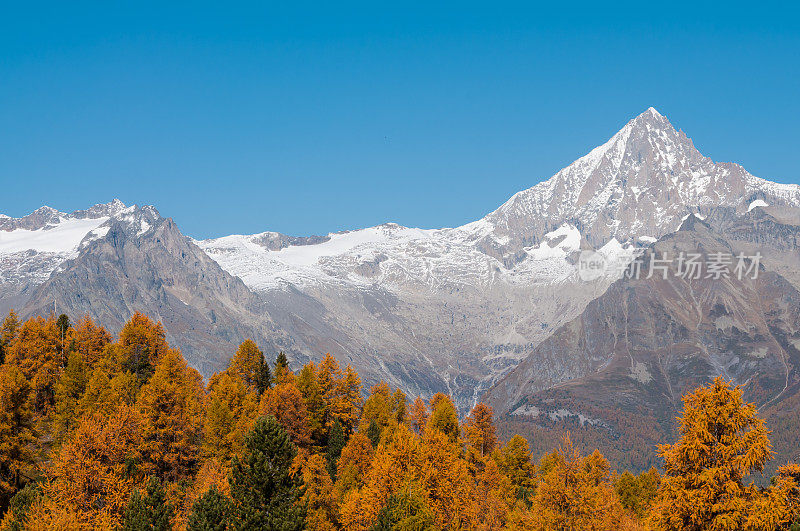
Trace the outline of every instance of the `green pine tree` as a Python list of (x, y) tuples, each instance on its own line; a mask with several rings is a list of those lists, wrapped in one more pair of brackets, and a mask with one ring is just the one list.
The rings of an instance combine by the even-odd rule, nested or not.
[(67, 366), (67, 353), (66, 351), (67, 347), (66, 343), (67, 333), (71, 325), (69, 318), (66, 314), (62, 314), (57, 318), (56, 325), (59, 336), (59, 348), (58, 348), (60, 359), (60, 365), (62, 369)]
[(171, 521), (174, 515), (173, 506), (167, 501), (165, 491), (160, 481), (155, 477), (151, 477), (147, 484), (144, 495), (137, 489), (133, 491), (127, 508), (123, 517), (122, 530), (127, 531), (143, 531), (147, 530), (168, 531), (172, 528)]
[(376, 521), (369, 531), (432, 531), (436, 529), (435, 522), (433, 515), (418, 487), (413, 484), (406, 487), (401, 491), (391, 495), (387, 501), (386, 505), (380, 510)]
[(41, 495), (41, 486), (37, 483), (28, 483), (11, 498), (9, 506), (9, 511), (12, 517), (9, 522), (8, 531), (21, 531), (26, 528), (28, 517), (28, 512), (31, 506)]
[(288, 365), (288, 360), (286, 356), (283, 352), (280, 352), (276, 359), (275, 364), (276, 371), (280, 368), (288, 368), (289, 364)]
[(380, 429), (375, 419), (372, 419), (369, 425), (367, 430), (366, 435), (372, 443), (373, 448), (377, 448), (380, 440)]
[(337, 419), (331, 428), (330, 434), (328, 439), (328, 443), (326, 457), (328, 468), (331, 478), (335, 480), (338, 462), (342, 451), (347, 442), (345, 435), (340, 423)]
[(197, 500), (193, 506), (188, 520), (187, 531), (226, 531), (229, 527), (231, 504), (230, 500), (214, 486), (213, 486)]
[(230, 477), (231, 493), (236, 508), (232, 528), (245, 530), (255, 529), (289, 531), (305, 529), (305, 509), (297, 503), (303, 493), (302, 480), (299, 475), (292, 475), (291, 466), (297, 452), (296, 448), (275, 418), (271, 416), (260, 417), (245, 439), (245, 449), (242, 458), (233, 457)]
[(271, 384), (272, 377), (269, 365), (265, 359), (263, 353), (261, 353), (260, 366), (260, 370), (257, 379), (256, 385), (259, 396), (268, 389), (270, 388)]

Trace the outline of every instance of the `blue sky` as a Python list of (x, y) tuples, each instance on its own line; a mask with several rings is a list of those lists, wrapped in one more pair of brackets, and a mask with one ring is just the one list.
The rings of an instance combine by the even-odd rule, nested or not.
[(509, 3), (404, 3), (239, 3), (130, 4), (43, 2), (0, 6), (0, 212), (18, 217), (44, 204), (68, 211), (118, 197), (127, 203), (152, 204), (195, 238), (273, 230), (299, 236), (391, 222), (423, 227), (455, 226), (484, 216), (517, 191), (536, 184), (611, 136), (628, 120), (652, 105), (690, 135), (701, 152), (717, 160), (741, 162), (753, 174), (781, 182), (800, 182), (800, 72), (800, 16), (779, 5), (698, 4), (604, 3), (597, 8), (575, 2), (561, 8)]

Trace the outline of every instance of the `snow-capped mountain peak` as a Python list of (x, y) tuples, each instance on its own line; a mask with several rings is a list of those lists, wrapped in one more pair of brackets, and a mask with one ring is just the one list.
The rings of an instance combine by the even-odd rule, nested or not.
[(662, 117), (662, 116), (655, 108), (651, 106), (643, 113), (641, 114), (643, 115), (648, 113), (652, 116), (657, 117)]
[(153, 207), (127, 206), (117, 198), (108, 203), (97, 204), (87, 209), (65, 213), (48, 206), (40, 207), (28, 215), (18, 218), (6, 216), (0, 217), (0, 281), (11, 281), (19, 285), (42, 282), (65, 261), (74, 258), (83, 247), (107, 234), (114, 223), (130, 224), (133, 235), (142, 236), (160, 216)]
[(744, 210), (755, 198), (786, 205), (800, 205), (800, 186), (775, 184), (752, 176), (737, 164), (717, 163), (701, 154), (687, 135), (674, 127), (667, 118), (651, 107), (629, 122), (606, 142), (565, 168), (549, 179), (516, 194), (484, 219), (493, 227), (492, 236), (494, 240), (507, 242), (502, 249), (503, 254), (513, 253), (516, 248), (539, 240), (544, 234), (566, 222), (573, 223), (580, 228), (589, 242), (596, 246), (602, 245), (612, 237), (620, 241), (634, 241), (641, 236), (658, 237), (670, 231), (687, 211), (705, 211), (713, 207), (726, 206)]

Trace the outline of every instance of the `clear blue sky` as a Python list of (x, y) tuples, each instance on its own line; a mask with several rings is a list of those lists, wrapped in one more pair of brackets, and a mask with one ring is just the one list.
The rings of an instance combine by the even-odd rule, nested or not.
[(154, 204), (192, 237), (275, 230), (296, 236), (369, 226), (388, 221), (419, 227), (453, 226), (479, 218), (519, 190), (534, 185), (605, 140), (631, 118), (652, 105), (691, 136), (701, 151), (714, 159), (739, 162), (756, 175), (783, 182), (800, 182), (800, 15), (762, 1), (751, 5), (605, 2), (594, 8), (575, 3), (562, 8), (503, 3), (404, 4), (389, 8), (373, 1), (359, 4), (189, 2), (168, 7), (141, 1), (111, 8), (112, 3), (52, 2), (4, 2), (0, 15), (0, 212), (18, 217), (44, 204), (68, 211), (118, 197), (127, 203)]

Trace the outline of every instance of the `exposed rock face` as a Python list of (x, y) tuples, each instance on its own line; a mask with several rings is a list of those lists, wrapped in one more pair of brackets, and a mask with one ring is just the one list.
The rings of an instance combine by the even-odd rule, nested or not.
[[(682, 395), (720, 375), (742, 386), (747, 399), (766, 409), (796, 394), (800, 376), (800, 293), (786, 278), (762, 265), (756, 279), (753, 274), (734, 275), (736, 259), (728, 266), (729, 278), (708, 278), (705, 270), (700, 279), (680, 278), (675, 259), (681, 254), (702, 253), (704, 265), (714, 260), (714, 253), (735, 256), (742, 251), (738, 241), (760, 241), (757, 250), (776, 263), (776, 255), (770, 250), (782, 248), (797, 228), (780, 224), (763, 212), (732, 217), (729, 212), (711, 216), (721, 224), (721, 231), (692, 216), (685, 221), (680, 230), (659, 240), (644, 254), (641, 278), (623, 278), (612, 285), (602, 296), (588, 304), (580, 316), (543, 341), (530, 356), (485, 395), (498, 412), (506, 414), (505, 422), (530, 434), (541, 428), (566, 428), (586, 432), (590, 444), (600, 444), (628, 466), (642, 468), (654, 463), (655, 443), (667, 440), (681, 406)], [(674, 258), (666, 280), (659, 268), (651, 278), (647, 278), (653, 257), (661, 259), (665, 256)], [(725, 235), (738, 236), (740, 240), (727, 240)]]
[(270, 320), (263, 303), (238, 279), (228, 274), (179, 231), (172, 220), (162, 218), (153, 207), (128, 208), (109, 220), (82, 241), (78, 255), (62, 264), (52, 276), (35, 290), (22, 315), (45, 314), (54, 311), (77, 317), (87, 313), (112, 330), (118, 330), (134, 311), (140, 311), (164, 323), (171, 343), (180, 347), (189, 362), (207, 375), (225, 365), (237, 343), (245, 337), (253, 337), (271, 352), (288, 346), (286, 338)]

